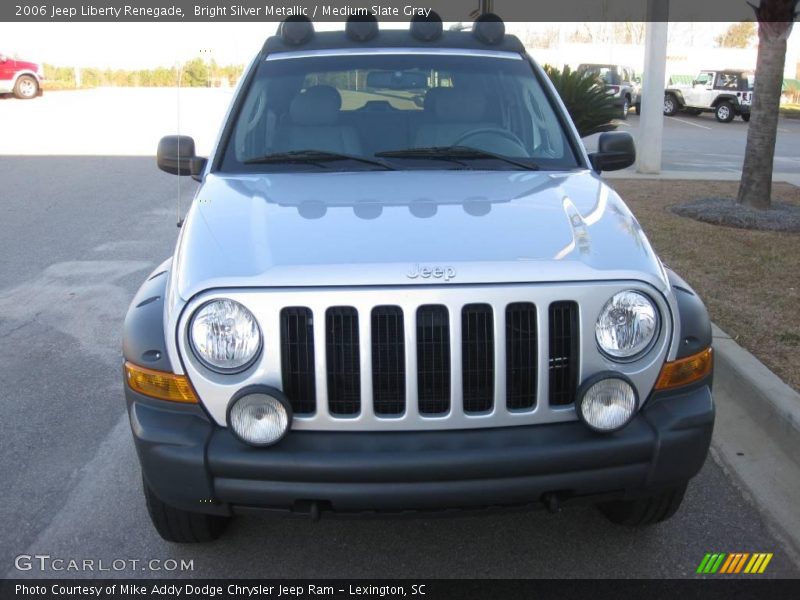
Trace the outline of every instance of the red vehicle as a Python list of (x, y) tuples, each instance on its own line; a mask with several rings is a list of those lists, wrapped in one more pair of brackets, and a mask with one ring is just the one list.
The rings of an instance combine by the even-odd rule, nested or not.
[(42, 95), (42, 84), (44, 79), (42, 65), (26, 61), (16, 60), (0, 52), (0, 94), (12, 93), (19, 99), (29, 99)]

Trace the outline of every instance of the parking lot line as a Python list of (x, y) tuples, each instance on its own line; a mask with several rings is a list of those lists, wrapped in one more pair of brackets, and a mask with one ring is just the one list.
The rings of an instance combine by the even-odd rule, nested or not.
[(672, 120), (689, 125), (708, 130), (710, 130), (713, 128), (703, 125), (699, 125), (701, 124), (691, 122), (686, 120), (675, 117), (670, 117)]

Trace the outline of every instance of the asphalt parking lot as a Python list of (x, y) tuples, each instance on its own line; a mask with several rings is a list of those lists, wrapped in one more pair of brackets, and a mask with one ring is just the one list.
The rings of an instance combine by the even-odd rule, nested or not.
[[(139, 472), (122, 398), (120, 334), (127, 305), (146, 274), (172, 252), (177, 233), (178, 179), (159, 172), (152, 157), (159, 136), (176, 131), (178, 114), (174, 90), (102, 90), (51, 95), (29, 102), (0, 100), (0, 396), (3, 487), (0, 491), (0, 572), (7, 577), (96, 576), (97, 572), (18, 571), (13, 564), (16, 556), (42, 554), (69, 560), (192, 560), (192, 571), (147, 570), (141, 563), (101, 575), (133, 577), (189, 576), (198, 577), (691, 577), (706, 552), (775, 552), (766, 577), (800, 577), (800, 569), (780, 540), (780, 529), (768, 523), (711, 456), (695, 480), (679, 513), (671, 521), (643, 531), (613, 527), (592, 507), (577, 507), (552, 515), (542, 511), (442, 518), (351, 520), (250, 517), (238, 519), (220, 542), (205, 546), (178, 546), (162, 542), (150, 525), (139, 486)], [(665, 163), (694, 144), (724, 154), (744, 145), (744, 122), (722, 125), (703, 117), (686, 117), (695, 125), (667, 122)], [(180, 130), (197, 138), (199, 151), (207, 153), (231, 92), (223, 90), (187, 90), (181, 95)], [(787, 155), (787, 169), (800, 155), (800, 123), (782, 123), (779, 155)], [(191, 198), (194, 184), (183, 178), (180, 193), (184, 210)], [(632, 115), (628, 123), (635, 132), (638, 119)]]
[[(718, 123), (712, 113), (706, 113), (695, 116), (680, 113), (676, 116), (665, 118), (662, 163), (663, 170), (698, 172), (741, 172), (749, 124), (738, 118), (729, 123)], [(800, 169), (800, 120), (780, 117), (779, 121), (774, 166), (774, 173), (797, 173)], [(639, 117), (631, 112), (627, 120), (618, 122), (620, 131), (628, 131), (638, 140), (643, 133), (639, 127)], [(588, 149), (595, 148), (597, 135), (584, 140)], [(627, 170), (635, 172), (635, 166)]]

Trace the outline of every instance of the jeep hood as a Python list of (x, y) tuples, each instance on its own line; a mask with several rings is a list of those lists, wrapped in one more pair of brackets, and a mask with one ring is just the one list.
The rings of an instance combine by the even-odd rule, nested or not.
[(571, 172), (425, 171), (383, 171), (222, 176), (210, 173), (198, 191), (181, 232), (175, 256), (172, 290), (185, 300), (208, 288), (269, 287), (500, 283), (616, 279), (646, 280), (661, 290), (667, 286), (663, 269), (635, 218), (613, 190), (591, 171)]

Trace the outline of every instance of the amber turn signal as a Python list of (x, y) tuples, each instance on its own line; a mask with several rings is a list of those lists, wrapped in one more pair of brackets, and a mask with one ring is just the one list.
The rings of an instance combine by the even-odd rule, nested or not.
[(685, 358), (670, 362), (665, 363), (662, 369), (656, 384), (656, 390), (663, 390), (670, 389), (686, 385), (699, 380), (707, 376), (711, 371), (713, 367), (713, 353), (710, 347), (698, 353)]
[(135, 391), (145, 395), (163, 400), (187, 403), (199, 403), (187, 376), (149, 369), (127, 362), (124, 366), (128, 385)]

